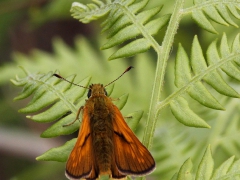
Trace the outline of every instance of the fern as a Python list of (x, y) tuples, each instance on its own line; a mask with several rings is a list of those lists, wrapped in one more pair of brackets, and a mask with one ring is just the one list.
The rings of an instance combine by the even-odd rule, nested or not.
[[(34, 74), (26, 73), (27, 77), (21, 79), (17, 78), (17, 81), (11, 80), (15, 85), (24, 86), (23, 90), (21, 94), (14, 99), (17, 100), (22, 99), (28, 97), (34, 93), (34, 95), (28, 105), (24, 108), (19, 110), (20, 112), (27, 113), (33, 113), (38, 111), (44, 108), (51, 107), (41, 113), (35, 115), (27, 116), (28, 118), (33, 120), (37, 122), (51, 122), (56, 120), (60, 120), (59, 122), (53, 125), (50, 129), (55, 129), (49, 132), (47, 129), (44, 133), (43, 131), (42, 137), (53, 137), (59, 135), (72, 133), (72, 132), (77, 130), (79, 125), (78, 123), (74, 123), (73, 126), (69, 126), (65, 128), (62, 126), (71, 122), (71, 121), (77, 113), (77, 109), (74, 104), (78, 104), (78, 99), (84, 96), (85, 90), (84, 88), (79, 88), (75, 87), (70, 89), (71, 84), (62, 82), (52, 76), (52, 72), (46, 74)], [(90, 77), (80, 82), (84, 85), (87, 86), (90, 80)], [(72, 76), (67, 80), (71, 81), (75, 78)], [(61, 109), (61, 112), (58, 110)]]
[(184, 13), (188, 13), (190, 12), (192, 13), (192, 17), (199, 25), (199, 26), (212, 33), (217, 33), (217, 32), (209, 20), (209, 18), (218, 23), (227, 26), (229, 26), (229, 24), (233, 26), (238, 27), (238, 26), (232, 19), (229, 13), (229, 10), (233, 16), (236, 18), (240, 19), (240, 14), (238, 13), (239, 5), (237, 1), (230, 1), (232, 0), (226, 1), (219, 1), (211, 0), (205, 1), (199, 0), (195, 0), (194, 3), (196, 5), (191, 8), (185, 10)]
[(191, 159), (186, 160), (180, 169), (178, 173), (177, 173), (173, 176), (172, 180), (182, 180), (182, 179), (186, 180), (190, 180), (195, 179), (197, 180), (202, 179), (207, 180), (228, 179), (238, 179), (240, 176), (239, 165), (240, 167), (240, 161), (238, 160), (234, 162), (234, 156), (231, 157), (223, 163), (214, 171), (213, 172), (214, 165), (214, 161), (212, 155), (210, 145), (206, 150), (198, 167), (195, 178), (192, 172), (192, 163)]
[[(181, 43), (179, 43), (174, 65), (169, 61), (174, 39), (182, 19), (189, 14), (198, 25), (209, 32), (217, 34), (219, 29), (214, 29), (213, 21), (225, 26), (231, 25), (237, 28), (237, 24), (233, 21), (233, 17), (240, 19), (239, 11), (240, 2), (232, 0), (217, 1), (213, 0), (205, 1), (201, 0), (195, 1), (193, 6), (184, 8), (184, 0), (176, 1), (171, 15), (159, 15), (163, 6), (159, 5), (146, 10), (148, 0), (135, 1), (131, 0), (109, 0), (103, 1), (95, 0), (91, 3), (86, 5), (76, 2), (72, 4), (71, 12), (73, 17), (84, 23), (88, 23), (107, 15), (106, 19), (102, 24), (102, 31), (107, 34), (108, 42), (102, 45), (101, 49), (113, 48), (110, 55), (106, 55), (110, 60), (125, 57), (133, 56), (153, 48), (157, 54), (157, 61), (150, 104), (143, 137), (143, 142), (148, 148), (152, 147), (154, 134), (164, 137), (156, 138), (158, 142), (153, 144), (153, 152), (160, 167), (155, 171), (155, 175), (168, 179), (184, 160), (191, 156), (198, 163), (199, 155), (207, 145), (211, 144), (214, 156), (220, 156), (219, 149), (227, 156), (232, 155), (240, 156), (238, 151), (239, 143), (237, 137), (239, 130), (239, 103), (234, 98), (239, 98), (238, 88), (240, 77), (239, 67), (240, 63), (240, 50), (239, 35), (236, 36), (229, 46), (226, 33), (223, 34), (220, 41), (214, 40), (205, 51), (197, 35), (193, 39), (190, 56)], [(23, 99), (35, 92), (32, 100), (29, 105), (20, 111), (25, 112), (37, 112), (43, 108), (49, 107), (40, 114), (27, 117), (40, 122), (61, 119), (41, 135), (47, 137), (71, 133), (77, 129), (80, 124), (65, 129), (60, 126), (74, 118), (77, 109), (82, 102), (76, 99), (85, 97), (79, 92), (73, 100), (69, 95), (72, 88), (63, 82), (55, 82), (49, 74), (34, 74), (27, 73), (27, 78), (13, 80), (16, 85), (25, 86), (24, 90), (16, 99)], [(199, 165), (195, 179), (222, 179), (226, 177), (234, 177), (238, 175), (236, 168), (239, 164), (231, 158), (221, 165), (217, 171), (213, 172), (214, 163), (209, 147)], [(75, 140), (71, 140), (61, 147), (54, 148), (37, 158), (40, 160), (50, 160), (65, 161), (70, 150)], [(197, 166), (188, 159), (172, 179), (194, 179), (194, 174), (188, 173)], [(166, 110), (167, 106), (178, 121), (174, 122), (171, 115), (164, 115), (158, 123), (162, 126), (156, 131), (159, 115)], [(163, 40), (160, 44), (153, 36), (166, 25), (167, 27)], [(165, 76), (174, 78), (174, 87), (163, 89), (170, 86), (168, 81), (164, 82)], [(63, 106), (62, 111), (56, 111), (55, 115), (47, 119), (48, 114), (52, 114), (53, 108)], [(63, 59), (72, 57), (72, 53), (62, 54), (62, 50), (58, 51)], [(90, 53), (84, 57), (85, 51), (80, 51), (81, 59), (89, 59)], [(138, 118), (133, 122), (135, 127), (141, 117), (141, 113), (135, 113)], [(37, 96), (40, 91), (44, 92), (42, 96)], [(46, 97), (50, 97), (49, 101), (44, 102)], [(186, 126), (194, 127), (199, 129), (186, 128)], [(64, 155), (59, 158), (61, 151)], [(139, 94), (138, 98), (144, 96)], [(143, 77), (145, 73), (140, 73)], [(180, 126), (179, 122), (185, 126)], [(223, 163), (219, 160), (219, 164)]]
[(151, 20), (154, 16), (160, 12), (163, 6), (156, 7), (149, 10), (140, 11), (147, 5), (149, 0), (144, 0), (134, 4), (134, 0), (120, 1), (107, 1), (106, 4), (100, 1), (96, 0), (94, 4), (83, 5), (79, 3), (73, 3), (71, 11), (74, 18), (79, 19), (82, 23), (87, 23), (108, 13), (108, 17), (102, 24), (103, 32), (107, 31), (107, 38), (110, 40), (102, 46), (101, 49), (107, 49), (123, 43), (129, 40), (124, 46), (120, 48), (114, 53), (109, 57), (110, 60), (119, 58), (132, 56), (139, 53), (147, 51), (151, 46), (157, 51), (158, 47), (157, 42), (153, 39), (152, 35), (156, 34), (159, 30), (165, 26), (168, 21), (170, 17), (169, 15), (162, 16), (158, 18)]
[[(235, 58), (240, 55), (238, 49), (240, 48), (239, 43), (239, 36), (236, 37), (232, 47), (234, 47), (231, 52), (227, 42), (225, 34), (222, 39), (221, 44), (220, 50), (221, 58), (218, 52), (215, 41), (208, 49), (207, 54), (207, 59), (206, 61), (203, 55), (202, 51), (196, 36), (193, 42), (191, 58), (190, 63), (185, 51), (180, 44), (176, 60), (175, 75), (176, 76), (175, 83), (180, 89), (171, 96), (174, 98), (169, 98), (164, 101), (170, 101), (170, 105), (174, 115), (178, 120), (184, 124), (190, 126), (201, 127), (207, 127), (202, 120), (194, 116), (194, 114), (189, 107), (187, 102), (177, 94), (183, 94), (186, 92), (194, 99), (203, 105), (210, 108), (217, 109), (223, 109), (220, 103), (211, 94), (204, 86), (200, 80), (203, 80), (211, 86), (217, 91), (222, 94), (227, 96), (239, 98), (239, 94), (227, 84), (217, 70), (222, 67), (224, 67), (225, 72), (229, 72), (229, 76), (233, 77), (238, 78), (238, 75), (234, 76), (234, 74), (240, 74), (240, 72), (234, 63)], [(191, 71), (190, 67), (194, 68), (193, 69), (193, 73), (195, 76), (191, 78)], [(174, 99), (175, 94), (177, 99), (171, 101), (170, 99)], [(165, 106), (165, 102), (159, 107)], [(208, 62), (209, 66), (206, 66)]]
[[(216, 114), (209, 116), (210, 109), (206, 109), (204, 112), (206, 119), (212, 119), (211, 124), (212, 127), (210, 132), (209, 130), (200, 128), (196, 129), (190, 128), (186, 129), (184, 126), (180, 126), (176, 123), (172, 123), (168, 126), (169, 122), (164, 123), (157, 130), (156, 134), (154, 135), (158, 138), (154, 138), (153, 143), (154, 145), (152, 149), (155, 158), (157, 162), (159, 162), (165, 166), (158, 166), (155, 172), (155, 175), (164, 179), (169, 179), (177, 170), (186, 159), (190, 157), (195, 162), (199, 162), (201, 157), (198, 155), (204, 152), (205, 147), (211, 144), (212, 153), (214, 154), (215, 162), (216, 166), (222, 163), (223, 160), (234, 154), (238, 158), (240, 158), (238, 148), (240, 144), (237, 137), (239, 133), (240, 128), (239, 123), (239, 104), (237, 99), (228, 103), (225, 102), (226, 108), (230, 110), (226, 112), (220, 112)], [(194, 170), (197, 168), (197, 163), (192, 164)], [(194, 109), (199, 108), (200, 104), (197, 104)], [(167, 118), (172, 119), (168, 115)]]

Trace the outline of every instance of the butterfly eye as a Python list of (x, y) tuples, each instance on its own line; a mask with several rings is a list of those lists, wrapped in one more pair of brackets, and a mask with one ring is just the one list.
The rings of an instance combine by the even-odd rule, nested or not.
[(89, 99), (91, 97), (92, 91), (93, 90), (89, 89), (87, 96)]
[(107, 97), (108, 95), (106, 89), (104, 87), (104, 92)]

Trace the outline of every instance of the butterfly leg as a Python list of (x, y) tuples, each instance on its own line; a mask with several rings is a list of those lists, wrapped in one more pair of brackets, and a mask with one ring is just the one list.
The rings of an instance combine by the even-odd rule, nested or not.
[(124, 119), (129, 119), (133, 118), (133, 116), (125, 116)]
[(119, 101), (121, 99), (119, 98), (114, 98), (108, 97), (112, 100), (110, 101)]
[(68, 124), (63, 125), (63, 127), (64, 127), (74, 124), (72, 123), (76, 123), (74, 122), (79, 119), (80, 112), (83, 110), (84, 106), (81, 106), (78, 111), (77, 114), (77, 115), (74, 121), (73, 121)]

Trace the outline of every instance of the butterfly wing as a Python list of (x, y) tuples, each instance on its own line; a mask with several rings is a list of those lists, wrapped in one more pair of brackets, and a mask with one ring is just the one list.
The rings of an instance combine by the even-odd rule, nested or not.
[(83, 178), (84, 179), (96, 179), (98, 176), (95, 169), (94, 164), (94, 157), (92, 149), (92, 137), (90, 131), (90, 121), (88, 113), (86, 108), (84, 108), (81, 128), (79, 132), (77, 141), (68, 159), (66, 166), (66, 171), (65, 173), (68, 178), (74, 180)]
[(115, 163), (119, 171), (120, 172), (116, 172), (113, 167), (112, 170), (112, 177), (115, 178), (121, 178), (123, 174), (124, 175), (129, 175), (140, 176), (145, 175), (151, 172), (155, 169), (155, 162), (152, 156), (145, 146), (141, 143), (126, 123), (121, 113), (118, 108), (114, 105), (115, 117), (113, 123), (114, 133), (113, 137), (114, 147), (114, 158), (115, 156), (113, 163)]

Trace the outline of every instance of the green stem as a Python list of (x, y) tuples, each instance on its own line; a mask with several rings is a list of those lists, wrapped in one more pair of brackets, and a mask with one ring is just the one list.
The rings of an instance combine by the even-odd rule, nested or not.
[(174, 39), (176, 33), (181, 19), (183, 6), (184, 4), (184, 0), (176, 0), (176, 2), (174, 8), (173, 13), (170, 20), (162, 45), (157, 52), (158, 56), (157, 66), (156, 71), (152, 94), (147, 122), (144, 134), (143, 143), (149, 149), (152, 143), (152, 140), (156, 126), (157, 118), (159, 114), (157, 109), (157, 105), (160, 100), (161, 96), (161, 91), (163, 87), (164, 82), (164, 78), (167, 64), (171, 50)]

